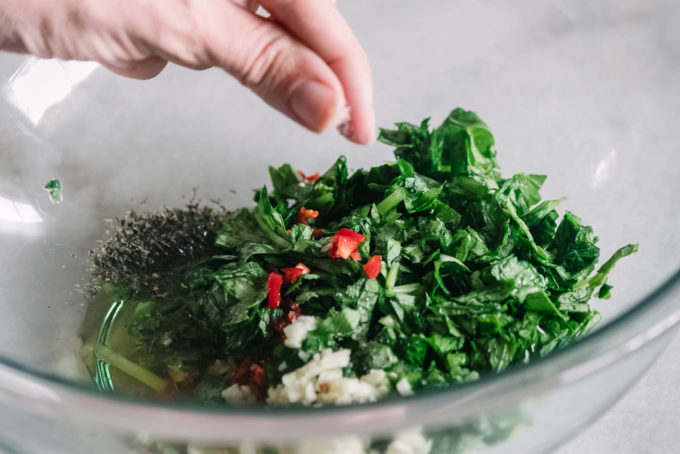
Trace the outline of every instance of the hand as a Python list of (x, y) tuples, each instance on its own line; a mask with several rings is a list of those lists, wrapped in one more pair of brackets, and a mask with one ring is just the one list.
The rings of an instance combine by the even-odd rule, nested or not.
[(373, 141), (375, 125), (370, 68), (364, 51), (332, 0), (258, 0), (259, 4), (272, 15), (269, 19), (254, 14), (256, 5), (246, 0), (0, 0), (0, 49), (33, 54), (39, 57), (97, 61), (117, 74), (142, 79), (153, 78), (170, 62), (198, 70), (214, 66), (222, 68), (274, 107), (310, 130), (319, 132), (333, 126), (355, 143), (365, 144)]

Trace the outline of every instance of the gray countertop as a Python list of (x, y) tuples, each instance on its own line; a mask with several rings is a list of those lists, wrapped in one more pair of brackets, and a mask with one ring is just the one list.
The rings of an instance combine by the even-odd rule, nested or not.
[(680, 452), (680, 389), (677, 385), (680, 381), (680, 337), (676, 337), (651, 368), (629, 392), (607, 413), (574, 439), (558, 450), (555, 454), (601, 454), (610, 453), (625, 454), (642, 453), (647, 454)]

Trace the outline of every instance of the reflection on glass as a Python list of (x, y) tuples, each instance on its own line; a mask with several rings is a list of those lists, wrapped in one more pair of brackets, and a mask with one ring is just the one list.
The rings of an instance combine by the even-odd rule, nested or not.
[(4, 389), (19, 396), (34, 399), (39, 399), (45, 401), (59, 402), (63, 399), (48, 386), (39, 383), (31, 381), (0, 369), (0, 377), (2, 381)]
[(617, 159), (617, 152), (615, 149), (611, 149), (598, 163), (595, 169), (593, 176), (592, 185), (594, 189), (596, 187), (613, 176), (614, 167), (615, 167)]
[(84, 80), (98, 67), (98, 63), (90, 62), (64, 61), (53, 59), (43, 60), (31, 59), (14, 74), (8, 84), (8, 97), (11, 103), (16, 107), (35, 125), (40, 122), (45, 112), (52, 106), (65, 99), (75, 86)]
[(5, 196), (0, 195), (0, 226), (6, 222), (13, 223), (39, 223), (43, 221), (42, 217), (32, 205), (26, 203), (15, 201)]
[(348, 435), (323, 439), (313, 439), (276, 445), (270, 445), (247, 441), (226, 445), (211, 445), (205, 444), (155, 441), (143, 436), (130, 440), (131, 448), (136, 452), (151, 454), (165, 454), (169, 453), (186, 454), (369, 454), (465, 454), (519, 452), (523, 451), (504, 451), (500, 443), (515, 439), (519, 433), (531, 425), (531, 418), (519, 409), (511, 408), (486, 415), (481, 415), (453, 425), (445, 429), (428, 430), (421, 427), (412, 427), (395, 433), (382, 439), (376, 439), (354, 435)]

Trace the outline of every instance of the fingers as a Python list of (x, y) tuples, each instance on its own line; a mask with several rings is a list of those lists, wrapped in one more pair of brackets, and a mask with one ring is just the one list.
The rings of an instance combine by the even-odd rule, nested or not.
[(230, 0), (234, 3), (252, 12), (256, 12), (259, 6), (257, 0)]
[(111, 71), (126, 77), (145, 80), (150, 79), (156, 76), (164, 69), (167, 64), (167, 61), (159, 57), (151, 57), (137, 61), (133, 61), (122, 64), (115, 65), (104, 62), (100, 63)]
[[(373, 137), (374, 121), (370, 70), (366, 56), (347, 25), (329, 0), (165, 0), (161, 2), (150, 0), (131, 0), (127, 2), (74, 2), (65, 1), (66, 7), (57, 9), (52, 2), (40, 3), (44, 9), (28, 15), (23, 28), (29, 30), (19, 40), (29, 52), (41, 55), (71, 59), (97, 60), (116, 73), (142, 79), (153, 77), (170, 61), (195, 69), (219, 66), (234, 76), (274, 107), (313, 131), (319, 131), (342, 124), (341, 131), (356, 143), (368, 143)], [(274, 19), (265, 19), (253, 13), (258, 4), (262, 4)], [(47, 21), (48, 26), (40, 27), (40, 21)], [(350, 122), (347, 107), (352, 110)]]
[(190, 1), (191, 10), (186, 13), (194, 18), (194, 28), (186, 31), (177, 23), (175, 37), (154, 42), (163, 58), (187, 66), (194, 67), (208, 64), (221, 67), (237, 78), (271, 105), (312, 131), (320, 132), (329, 127), (337, 126), (344, 107), (343, 89), (336, 75), (321, 57), (276, 23), (258, 16), (230, 1)]
[(342, 85), (350, 110), (352, 120), (340, 130), (356, 143), (368, 143), (373, 140), (375, 132), (375, 116), (373, 108), (373, 97), (370, 67), (365, 53), (347, 23), (331, 1), (309, 0), (260, 0), (259, 3), (281, 23), (321, 57), (337, 75)]

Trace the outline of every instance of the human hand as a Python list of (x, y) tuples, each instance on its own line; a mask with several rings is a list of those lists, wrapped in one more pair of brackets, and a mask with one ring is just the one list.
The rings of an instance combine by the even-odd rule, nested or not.
[(0, 49), (32, 54), (40, 57), (97, 61), (117, 74), (142, 79), (153, 78), (170, 62), (196, 69), (219, 67), (235, 77), (272, 106), (312, 131), (318, 132), (336, 126), (344, 136), (357, 143), (364, 144), (373, 141), (375, 126), (370, 68), (367, 57), (353, 33), (331, 0), (261, 0), (257, 2), (271, 14), (270, 19), (255, 15), (256, 3), (247, 0), (0, 0)]

